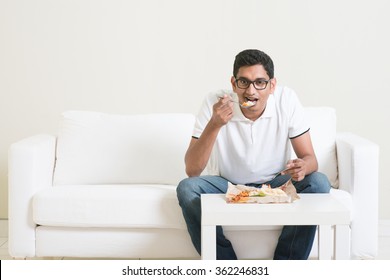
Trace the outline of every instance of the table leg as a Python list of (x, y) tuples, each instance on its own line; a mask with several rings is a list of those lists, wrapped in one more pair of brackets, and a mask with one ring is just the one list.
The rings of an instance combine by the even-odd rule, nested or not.
[(336, 225), (335, 228), (335, 259), (340, 260), (346, 260), (350, 259), (350, 229), (349, 225)]
[(331, 259), (332, 251), (332, 242), (331, 229), (331, 225), (319, 225), (319, 237), (318, 235), (319, 243), (319, 259), (322, 260), (329, 260)]
[(215, 260), (216, 258), (216, 226), (212, 226), (206, 225), (208, 226), (202, 226), (201, 231), (201, 247), (202, 257), (201, 255), (202, 260)]

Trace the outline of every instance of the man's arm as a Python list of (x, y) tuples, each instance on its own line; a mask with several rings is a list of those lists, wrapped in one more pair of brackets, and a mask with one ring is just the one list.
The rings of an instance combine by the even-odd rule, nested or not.
[(199, 139), (193, 138), (191, 141), (188, 149), (185, 156), (186, 172), (189, 177), (199, 176), (202, 172), (206, 166), (209, 159), (215, 142), (219, 132), (222, 127), (232, 118), (233, 114), (233, 107), (230, 96), (224, 95), (213, 107), (213, 112), (212, 116), (210, 120), (203, 131)]
[(298, 181), (302, 180), (305, 176), (313, 172), (318, 170), (318, 165), (316, 157), (314, 151), (309, 131), (291, 140), (292, 145), (295, 152), (297, 156), (297, 159), (291, 160), (288, 162), (286, 166), (289, 170), (283, 174), (290, 174), (293, 180)]

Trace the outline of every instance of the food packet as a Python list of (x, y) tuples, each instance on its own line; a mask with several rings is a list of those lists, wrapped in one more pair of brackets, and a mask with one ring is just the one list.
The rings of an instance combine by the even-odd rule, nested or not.
[(275, 188), (271, 188), (270, 185), (263, 184), (261, 188), (252, 187), (241, 185), (235, 185), (229, 182), (228, 185), (228, 189), (226, 195), (226, 201), (229, 203), (263, 203), (261, 204), (270, 203), (291, 203), (299, 198), (295, 188), (290, 179), (289, 181), (279, 187)]

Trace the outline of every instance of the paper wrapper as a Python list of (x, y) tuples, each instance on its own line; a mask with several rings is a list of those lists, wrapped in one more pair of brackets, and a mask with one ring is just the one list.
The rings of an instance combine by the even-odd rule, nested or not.
[(226, 195), (226, 199), (228, 203), (259, 203), (263, 204), (272, 203), (290, 203), (300, 198), (299, 197), (294, 186), (291, 182), (290, 180), (281, 186), (276, 188), (272, 188), (268, 185), (263, 184), (261, 188), (243, 186), (245, 185), (234, 185), (229, 182), (227, 191)]

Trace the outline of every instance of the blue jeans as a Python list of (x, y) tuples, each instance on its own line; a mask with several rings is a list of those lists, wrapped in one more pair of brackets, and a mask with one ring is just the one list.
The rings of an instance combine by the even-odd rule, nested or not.
[[(201, 254), (201, 204), (200, 195), (204, 193), (226, 193), (228, 184), (228, 181), (222, 177), (216, 176), (201, 176), (187, 178), (181, 181), (177, 188), (177, 195), (190, 236), (196, 250)], [(315, 235), (316, 230), (316, 226), (284, 226), (280, 235), (277, 246), (274, 253), (274, 259), (280, 260), (285, 259), (303, 260), (307, 259), (310, 253)], [(315, 172), (305, 177), (302, 181), (293, 183), (298, 193), (328, 193), (331, 187), (327, 178), (323, 173)], [(235, 252), (230, 241), (225, 238), (222, 227), (217, 225), (217, 259), (237, 259)], [(280, 186), (290, 178), (288, 175), (280, 175), (271, 181), (266, 183), (274, 187)], [(260, 185), (251, 184), (251, 186), (259, 186)]]

